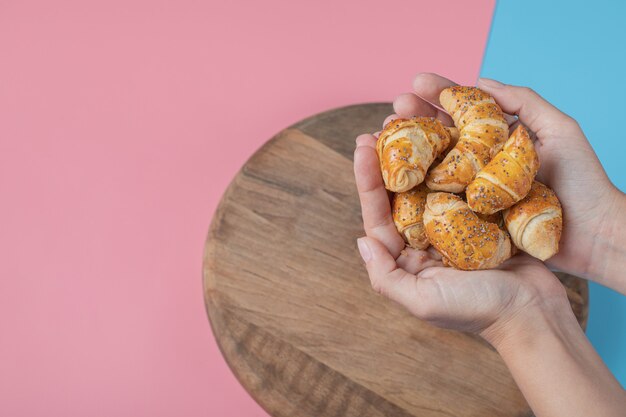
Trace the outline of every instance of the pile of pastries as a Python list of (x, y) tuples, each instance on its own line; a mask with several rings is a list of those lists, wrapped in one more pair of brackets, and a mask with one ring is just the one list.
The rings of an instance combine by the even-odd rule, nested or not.
[(539, 166), (539, 160), (529, 133), (521, 124), (509, 135), (509, 126), (500, 107), (490, 95), (475, 87), (454, 86), (441, 91), (440, 103), (453, 119), (456, 128), (445, 127), (438, 119), (426, 117), (393, 120), (387, 124), (377, 140), (377, 151), (385, 187), (392, 192), (392, 214), (395, 225), (409, 246), (418, 249), (426, 249), (430, 244), (441, 254), (445, 264), (463, 270), (491, 269), (510, 258), (518, 249), (544, 261), (557, 253), (562, 229), (562, 210), (558, 198), (552, 190), (535, 179)]

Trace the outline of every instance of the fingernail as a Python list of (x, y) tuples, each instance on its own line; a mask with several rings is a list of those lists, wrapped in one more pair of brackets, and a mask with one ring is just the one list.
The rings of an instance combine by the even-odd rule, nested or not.
[(478, 81), (479, 84), (482, 84), (488, 87), (497, 88), (505, 87), (504, 86), (504, 84), (498, 81), (492, 79), (486, 78), (479, 78)]
[(357, 245), (361, 256), (363, 260), (363, 261), (367, 263), (371, 258), (371, 251), (367, 243), (364, 238), (360, 238), (358, 239), (357, 240)]

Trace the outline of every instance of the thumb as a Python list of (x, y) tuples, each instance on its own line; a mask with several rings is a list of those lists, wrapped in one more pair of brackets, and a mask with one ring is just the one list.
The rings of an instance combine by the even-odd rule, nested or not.
[(552, 129), (574, 121), (568, 116), (549, 103), (538, 94), (530, 88), (508, 85), (504, 84), (492, 79), (480, 78), (478, 81), (477, 86), (491, 95), (506, 113), (517, 115), (522, 123), (528, 127), (540, 137), (541, 133), (548, 133)]
[(396, 261), (385, 246), (375, 238), (369, 237), (357, 238), (357, 246), (366, 266), (372, 287), (377, 292), (408, 308), (412, 305), (416, 297), (416, 276), (398, 267)]
[(440, 286), (434, 278), (441, 275), (447, 275), (456, 276), (458, 271), (447, 268), (435, 266), (429, 266), (424, 269), (416, 276), (399, 267), (387, 248), (376, 239), (369, 237), (364, 237), (356, 240), (359, 250), (365, 262), (372, 286), (374, 290), (403, 306), (410, 312), (419, 318), (427, 320), (435, 318), (441, 315), (443, 306), (445, 302)]

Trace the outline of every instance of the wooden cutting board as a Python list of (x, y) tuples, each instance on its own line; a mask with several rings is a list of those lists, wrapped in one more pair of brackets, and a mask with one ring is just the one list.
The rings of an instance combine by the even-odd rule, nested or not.
[[(393, 111), (388, 103), (349, 106), (313, 116), (281, 132), (264, 145), (244, 166), (228, 188), (214, 217), (205, 248), (204, 263), (205, 300), (213, 332), (225, 358), (242, 385), (272, 416), (448, 416), (528, 416), (532, 413), (498, 354), (480, 338), (469, 334), (435, 328), (413, 317), (401, 308), (371, 290), (367, 275), (356, 248), (355, 239), (364, 234), (352, 168), (354, 140), (359, 133), (379, 130), (383, 119)], [(588, 295), (586, 281), (563, 275), (574, 309), (583, 327), (587, 317)]]

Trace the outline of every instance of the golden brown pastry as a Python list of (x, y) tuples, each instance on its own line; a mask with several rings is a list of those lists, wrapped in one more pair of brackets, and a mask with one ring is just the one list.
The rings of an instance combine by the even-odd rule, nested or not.
[[(505, 225), (502, 211), (490, 214), (475, 213), (479, 218), (487, 222), (496, 224), (500, 229), (508, 233)], [(511, 244), (511, 256), (515, 256), (518, 251), (517, 247), (513, 244)]]
[(522, 200), (503, 213), (505, 224), (515, 245), (530, 255), (543, 261), (553, 256), (558, 252), (563, 222), (561, 205), (554, 191), (538, 181), (534, 181), (530, 191)]
[(467, 201), (469, 206), (473, 211), (487, 214), (491, 214), (510, 207), (526, 196), (530, 189), (535, 176), (539, 168), (539, 160), (532, 141), (526, 129), (520, 125), (514, 131), (511, 136), (506, 142), (502, 150), (482, 169), (477, 173), (475, 178), (468, 186), (466, 190)]
[(497, 224), (488, 222), (479, 218), (460, 197), (450, 193), (436, 192), (427, 195), (427, 202), (424, 214), (424, 223), (427, 237), (432, 245), (446, 258), (444, 263), (463, 270), (473, 270), (493, 268), (512, 256), (512, 246), (507, 232), (500, 229)]
[(423, 182), (426, 172), (436, 157), (447, 148), (450, 141), (450, 133), (438, 119), (426, 117), (415, 117), (410, 119), (396, 119), (386, 125), (379, 137), (377, 143), (377, 149), (383, 180), (387, 189), (394, 192), (401, 192), (406, 191)]
[(423, 216), (426, 203), (426, 196), (430, 191), (423, 183), (408, 191), (394, 194), (392, 202), (392, 215), (396, 228), (410, 247), (421, 250), (425, 249), (429, 246), (429, 242), (424, 230)]
[[(450, 135), (450, 142), (447, 149), (445, 150), (449, 151), (452, 150), (458, 141), (460, 136), (460, 131), (455, 127), (451, 127), (445, 126), (446, 131), (447, 130)], [(448, 153), (446, 152), (444, 151), (444, 153)]]
[(437, 156), (431, 166), (433, 168), (441, 163), (444, 159), (447, 154), (455, 147), (458, 142), (460, 134), (458, 129), (455, 127), (451, 127), (445, 126), (446, 130), (450, 133), (450, 142), (447, 148)]
[(477, 217), (481, 219), (490, 223), (493, 223), (497, 225), (502, 229), (505, 230), (505, 227), (503, 217), (501, 212), (498, 212), (490, 214), (486, 214), (478, 213), (476, 212)]
[(460, 132), (460, 136), (456, 145), (446, 156), (443, 161), (429, 172), (425, 182), (431, 190), (454, 192), (462, 192), (473, 179), (477, 172), (485, 166), (502, 147), (508, 136), (508, 125), (500, 108), (490, 95), (475, 87), (454, 86), (443, 90), (440, 95), (440, 101), (443, 107), (451, 116)]

